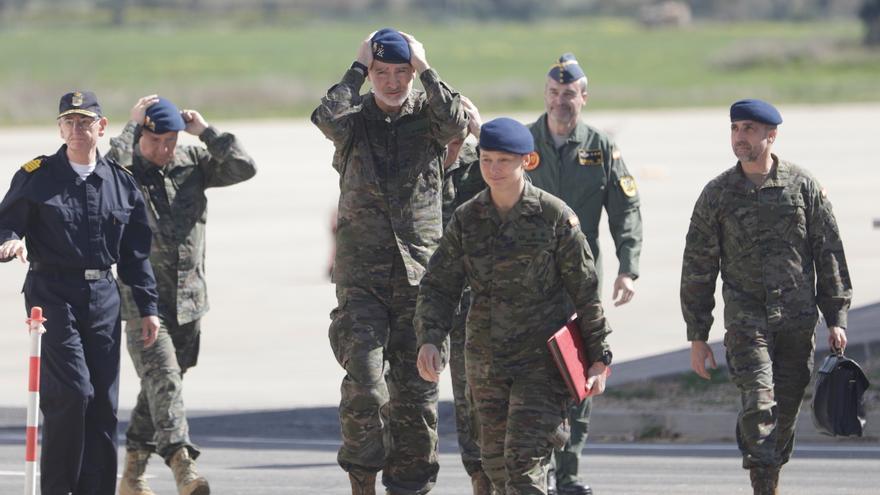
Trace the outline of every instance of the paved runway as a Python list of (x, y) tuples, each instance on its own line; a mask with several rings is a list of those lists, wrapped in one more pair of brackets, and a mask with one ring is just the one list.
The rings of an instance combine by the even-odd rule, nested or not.
[[(326, 341), (328, 314), (335, 302), (326, 274), (330, 246), (329, 219), (337, 198), (337, 178), (330, 165), (332, 145), (306, 121), (218, 122), (219, 129), (237, 133), (256, 160), (260, 169), (255, 179), (239, 186), (210, 191), (207, 262), (212, 311), (205, 317), (200, 365), (186, 375), (186, 406), (196, 409), (235, 410), (335, 405), (341, 374)], [(704, 183), (735, 162), (730, 151), (727, 108), (675, 111), (592, 113), (587, 108), (586, 121), (615, 135), (624, 157), (638, 181), (643, 201), (645, 241), (636, 298), (628, 307), (606, 309), (613, 328), (612, 342), (616, 359), (623, 361), (680, 348), (686, 345), (677, 296), (683, 242), (692, 206)], [(880, 104), (823, 107), (781, 107), (785, 119), (775, 150), (783, 157), (810, 169), (828, 190), (841, 226), (854, 284), (856, 305), (880, 301), (880, 229), (873, 229), (872, 220), (880, 215), (876, 189), (880, 176), (876, 163), (880, 148), (876, 134)], [(25, 402), (27, 342), (20, 289), (26, 267), (14, 261), (0, 267), (0, 406), (20, 407)], [(51, 121), (44, 128), (0, 129), (0, 155), (6, 174), (0, 174), (0, 193), (4, 192), (15, 169), (38, 154), (54, 152), (61, 143)], [(120, 406), (131, 407), (137, 394), (137, 382), (128, 358), (124, 356)], [(607, 272), (616, 272), (612, 242), (603, 228)], [(720, 338), (723, 329), (717, 322), (711, 337)], [(441, 396), (448, 399), (452, 389), (444, 382)], [(111, 136), (123, 123), (112, 122)], [(536, 116), (518, 116), (525, 122)], [(608, 286), (603, 297), (611, 299)]]
[[(661, 445), (606, 444), (590, 446), (583, 460), (585, 475), (598, 495), (719, 495), (750, 494), (748, 473), (740, 467), (739, 453), (733, 445), (702, 444), (698, 445)], [(216, 493), (240, 495), (279, 495), (350, 494), (347, 478), (335, 462), (336, 442), (292, 439), (243, 439), (239, 442), (219, 438), (203, 442), (208, 449), (199, 461), (200, 470), (210, 481)], [(880, 451), (877, 447), (836, 447), (801, 445), (798, 456), (783, 470), (781, 477), (781, 493), (801, 495), (874, 495), (880, 482), (880, 474), (876, 469)], [(453, 445), (447, 442), (441, 450), (441, 468), (433, 495), (459, 495), (470, 493), (470, 483)], [(0, 494), (20, 493), (23, 483), (21, 449), (0, 442)], [(148, 484), (159, 494), (175, 493), (171, 471), (157, 457), (153, 457), (148, 467)]]

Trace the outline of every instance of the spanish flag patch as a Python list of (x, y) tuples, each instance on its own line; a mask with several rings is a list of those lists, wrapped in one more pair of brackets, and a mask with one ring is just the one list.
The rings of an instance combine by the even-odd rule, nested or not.
[(32, 173), (40, 167), (42, 163), (42, 158), (36, 158), (22, 165), (21, 169), (28, 173)]

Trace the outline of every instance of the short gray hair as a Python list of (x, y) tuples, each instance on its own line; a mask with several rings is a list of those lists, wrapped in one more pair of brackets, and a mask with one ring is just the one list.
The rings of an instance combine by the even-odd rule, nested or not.
[(580, 84), (582, 93), (587, 93), (588, 79), (586, 75), (585, 76), (581, 78), (576, 81)]

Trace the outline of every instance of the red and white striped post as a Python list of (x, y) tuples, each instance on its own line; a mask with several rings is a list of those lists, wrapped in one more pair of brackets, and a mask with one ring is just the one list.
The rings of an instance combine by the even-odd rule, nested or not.
[(47, 320), (42, 316), (42, 307), (32, 307), (30, 318), (26, 321), (28, 325), (30, 342), (28, 389), (28, 402), (26, 436), (25, 469), (25, 495), (36, 495), (37, 448), (38, 442), (39, 399), (40, 377), (41, 335), (45, 330), (42, 324)]

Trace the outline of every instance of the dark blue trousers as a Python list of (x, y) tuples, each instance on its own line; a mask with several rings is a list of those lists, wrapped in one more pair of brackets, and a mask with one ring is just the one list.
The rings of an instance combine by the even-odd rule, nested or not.
[(101, 280), (87, 281), (73, 276), (28, 272), (24, 287), (26, 307), (42, 306), (46, 331), (42, 338), (40, 408), (43, 414), (41, 460), (41, 495), (114, 495), (117, 467), (117, 417), (121, 330), (119, 294), (115, 280), (110, 277)]

